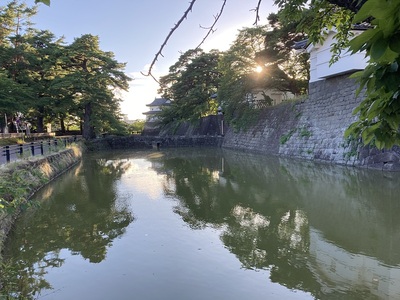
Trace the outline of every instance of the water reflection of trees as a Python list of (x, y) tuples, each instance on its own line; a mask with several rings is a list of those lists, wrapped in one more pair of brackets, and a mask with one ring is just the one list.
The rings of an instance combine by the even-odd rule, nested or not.
[[(312, 251), (317, 251), (324, 243), (335, 251), (342, 248), (347, 249), (339, 256), (323, 257), (328, 260), (344, 259), (352, 253), (366, 254), (384, 263), (391, 264), (400, 264), (400, 256), (393, 250), (400, 246), (399, 232), (400, 226), (400, 218), (395, 217), (400, 213), (400, 204), (394, 200), (399, 193), (398, 176), (387, 178), (383, 174), (323, 165), (317, 166), (310, 163), (296, 163), (292, 161), (255, 157), (227, 151), (217, 158), (214, 152), (194, 158), (188, 157), (166, 157), (158, 171), (168, 174), (165, 192), (170, 196), (178, 200), (175, 210), (193, 229), (208, 226), (223, 228), (221, 238), (225, 245), (240, 261), (245, 268), (254, 269), (270, 269), (271, 280), (291, 288), (310, 292), (317, 297), (333, 298), (345, 295), (361, 300), (370, 289), (368, 282), (362, 281), (358, 287), (352, 287), (350, 277), (348, 287), (336, 288), (333, 275), (329, 278), (317, 278), (324, 270), (325, 266), (320, 262), (309, 259)], [(388, 295), (388, 291), (377, 290), (375, 295)], [(311, 242), (310, 233), (316, 230), (322, 235), (314, 234)], [(315, 243), (310, 251), (310, 242)]]
[(306, 260), (301, 258), (307, 255), (309, 242), (307, 217), (298, 208), (296, 201), (292, 201), (296, 194), (289, 189), (287, 195), (289, 201), (281, 201), (274, 190), (264, 188), (274, 184), (276, 171), (269, 169), (272, 177), (265, 177), (261, 171), (262, 166), (256, 163), (252, 165), (242, 165), (236, 158), (231, 159), (210, 153), (209, 156), (204, 155), (193, 159), (182, 157), (166, 158), (163, 162), (163, 170), (158, 170), (168, 174), (166, 187), (173, 186), (175, 189), (166, 189), (166, 193), (179, 201), (174, 210), (193, 228), (201, 228), (207, 226), (224, 228), (221, 239), (229, 250), (235, 254), (245, 268), (252, 269), (269, 269), (271, 273), (271, 279), (291, 288), (295, 288), (316, 293), (318, 285), (306, 265)]
[(132, 222), (133, 217), (127, 206), (116, 195), (115, 182), (123, 173), (128, 166), (127, 162), (121, 161), (115, 162), (104, 160), (85, 160), (81, 165), (65, 174), (61, 179), (42, 190), (36, 197), (41, 203), (40, 208), (34, 211), (29, 211), (24, 215), (11, 236), (5, 252), (13, 255), (13, 268), (18, 270), (18, 277), (6, 283), (6, 288), (11, 286), (10, 294), (14, 293), (20, 297), (30, 298), (43, 288), (50, 288), (49, 284), (45, 281), (44, 276), (49, 267), (59, 267), (65, 262), (60, 253), (60, 249), (68, 249), (74, 255), (79, 255), (93, 263), (99, 263), (106, 257), (107, 249), (112, 244), (113, 240), (124, 233), (126, 227)]

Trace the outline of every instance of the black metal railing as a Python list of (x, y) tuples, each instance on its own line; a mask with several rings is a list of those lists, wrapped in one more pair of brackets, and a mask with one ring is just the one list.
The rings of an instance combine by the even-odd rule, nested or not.
[(0, 148), (1, 153), (0, 160), (0, 164), (4, 164), (21, 159), (25, 159), (33, 156), (42, 155), (46, 155), (60, 150), (75, 142), (81, 138), (80, 136), (69, 136), (67, 137), (60, 137), (52, 139), (44, 140), (33, 142), (28, 143), (5, 146)]

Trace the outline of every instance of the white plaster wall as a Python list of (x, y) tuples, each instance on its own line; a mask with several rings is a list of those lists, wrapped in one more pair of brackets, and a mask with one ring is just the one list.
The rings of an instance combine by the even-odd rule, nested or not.
[(360, 70), (363, 70), (367, 64), (367, 60), (364, 52), (352, 54), (346, 49), (343, 50), (341, 56), (338, 61), (331, 65), (330, 64), (330, 60), (332, 56), (331, 47), (332, 43), (334, 43), (334, 38), (335, 32), (331, 31), (322, 45), (311, 45), (306, 49), (310, 54), (310, 82), (313, 82), (326, 79), (327, 78), (343, 74), (350, 73)]

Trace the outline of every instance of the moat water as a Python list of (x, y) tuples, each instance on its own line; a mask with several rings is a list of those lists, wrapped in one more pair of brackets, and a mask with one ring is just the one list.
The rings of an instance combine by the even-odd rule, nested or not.
[(215, 149), (171, 149), (160, 151), (104, 152), (86, 155), (81, 163), (38, 192), (33, 199), (39, 205), (28, 208), (19, 219), (6, 245), (5, 256), (7, 263), (17, 275), (7, 279), (5, 286), (10, 296), (20, 299), (266, 299), (400, 299), (400, 174), (317, 164)]

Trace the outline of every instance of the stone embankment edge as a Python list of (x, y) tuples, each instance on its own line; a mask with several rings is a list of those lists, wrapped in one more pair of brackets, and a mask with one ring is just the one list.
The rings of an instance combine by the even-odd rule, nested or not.
[[(24, 189), (24, 192), (17, 196), (24, 201), (29, 201), (30, 197), (38, 190), (75, 165), (81, 160), (83, 150), (83, 146), (80, 144), (75, 144), (72, 147), (54, 154), (32, 160), (26, 160), (12, 163), (3, 167), (0, 174), (0, 182), (7, 183), (7, 182), (11, 183), (15, 174), (18, 173), (18, 188)], [(10, 210), (0, 210), (0, 263), (2, 260), (2, 252), (4, 243), (13, 225), (21, 210), (19, 206)], [(16, 195), (0, 195), (0, 197), (11, 200)], [(1, 288), (1, 277), (0, 279), (0, 290)]]

